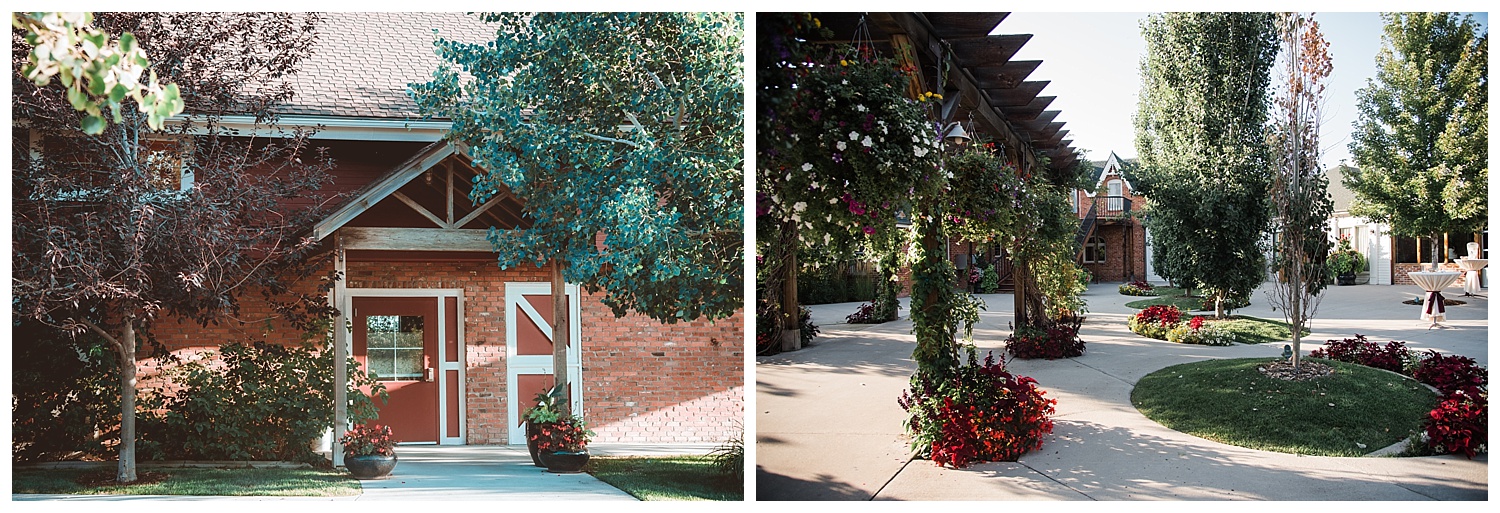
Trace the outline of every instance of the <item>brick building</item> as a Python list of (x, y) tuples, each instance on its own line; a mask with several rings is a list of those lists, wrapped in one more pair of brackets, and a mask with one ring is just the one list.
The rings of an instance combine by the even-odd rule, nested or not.
[[(477, 170), (461, 146), (443, 140), (448, 121), (424, 119), (406, 92), (407, 84), (429, 80), (439, 63), (432, 44), (435, 36), (481, 43), (493, 38), (493, 28), (463, 13), (333, 13), (320, 22), (315, 51), (291, 80), (297, 96), (281, 109), (283, 127), (323, 127), (313, 139), (336, 161), (330, 193), (342, 193), (340, 205), (311, 232), (332, 267), (345, 273), (327, 297), (341, 313), (335, 322), (335, 347), (347, 348), (363, 368), (346, 371), (374, 373), (390, 392), (390, 403), (382, 408), (380, 422), (391, 425), (402, 442), (449, 444), (525, 444), (520, 417), (538, 391), (550, 389), (554, 372), (568, 372), (572, 407), (585, 416), (600, 442), (719, 443), (742, 433), (744, 386), (744, 311), (714, 322), (702, 320), (668, 325), (634, 314), (616, 318), (598, 296), (567, 285), (570, 340), (566, 370), (553, 369), (550, 267), (498, 268), (486, 229), (530, 227), (523, 199), (505, 191), (480, 206), (467, 200)], [(304, 334), (281, 322), (269, 304), (248, 295), (236, 320), (204, 327), (163, 315), (152, 328), (162, 346), (185, 356), (232, 341), (298, 343)], [(227, 116), (223, 125), (249, 133), (256, 125), (248, 116)], [(148, 379), (159, 372), (143, 355), (141, 362)], [(317, 282), (299, 283), (302, 293), (317, 293)], [(182, 188), (192, 188), (191, 174), (184, 175)]]
[[(1125, 174), (1135, 161), (1121, 159), (1112, 152), (1106, 160), (1094, 162), (1093, 190), (1074, 190), (1072, 196), (1072, 206), (1080, 221), (1080, 230), (1076, 241), (1079, 248), (1078, 262), (1091, 273), (1095, 282), (1122, 282), (1136, 280), (1147, 280), (1149, 275), (1149, 248), (1146, 230), (1138, 215), (1145, 205), (1145, 198), (1137, 194)], [(1149, 279), (1160, 282), (1159, 277)]]

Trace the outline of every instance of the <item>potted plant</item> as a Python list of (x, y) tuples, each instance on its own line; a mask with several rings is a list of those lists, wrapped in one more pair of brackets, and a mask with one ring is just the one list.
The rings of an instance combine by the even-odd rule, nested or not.
[(1328, 264), (1330, 271), (1335, 275), (1338, 285), (1351, 285), (1355, 283), (1356, 273), (1364, 271), (1364, 257), (1352, 248), (1347, 237), (1340, 237), (1338, 245), (1334, 252), (1328, 257)]
[(578, 473), (588, 461), (587, 445), (594, 433), (587, 429), (585, 421), (579, 415), (571, 415), (559, 421), (543, 426), (534, 437), (541, 461), (550, 473)]
[(538, 454), (537, 435), (543, 427), (557, 423), (560, 419), (560, 411), (558, 407), (562, 393), (559, 386), (554, 386), (550, 391), (538, 393), (536, 397), (536, 405), (526, 411), (523, 416), (526, 426), (526, 435), (528, 450), (534, 465), (540, 467), (544, 466)]
[(359, 479), (371, 479), (384, 477), (390, 474), (396, 465), (397, 458), (394, 452), (395, 441), (390, 426), (374, 427), (360, 424), (354, 426), (339, 439), (344, 449), (344, 463), (352, 476)]

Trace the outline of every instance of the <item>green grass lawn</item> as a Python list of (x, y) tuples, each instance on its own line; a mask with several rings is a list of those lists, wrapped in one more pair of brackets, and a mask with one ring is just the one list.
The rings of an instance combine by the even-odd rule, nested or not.
[(12, 478), (13, 493), (96, 495), (186, 495), (219, 496), (348, 496), (361, 494), (362, 488), (358, 481), (336, 471), (304, 468), (259, 468), (155, 468), (138, 471), (138, 482), (123, 486), (111, 482), (115, 472), (114, 467), (104, 469), (16, 469)]
[(1390, 445), (1418, 430), (1427, 413), (1435, 406), (1438, 397), (1412, 379), (1355, 364), (1308, 359), (1334, 366), (1335, 374), (1299, 383), (1261, 376), (1256, 367), (1271, 360), (1256, 358), (1206, 361), (1169, 367), (1142, 377), (1132, 392), (1131, 401), (1143, 415), (1169, 428), (1206, 439), (1237, 446), (1286, 453), (1329, 456), (1360, 456)]
[(1180, 288), (1164, 286), (1159, 286), (1154, 289), (1157, 295), (1126, 303), (1127, 308), (1143, 309), (1150, 306), (1163, 305), (1173, 305), (1186, 312), (1201, 311), (1203, 298), (1197, 297), (1184, 296), (1184, 289)]
[[(1291, 328), (1289, 324), (1278, 320), (1271, 320), (1248, 316), (1240, 316), (1236, 315), (1221, 321), (1215, 321), (1222, 327), (1235, 334), (1237, 342), (1248, 344), (1259, 344), (1273, 342), (1289, 341), (1291, 337)], [(1303, 336), (1311, 332), (1304, 327)]]
[(744, 496), (743, 482), (727, 478), (714, 471), (712, 459), (705, 456), (644, 457), (602, 457), (596, 456), (591, 458), (585, 470), (597, 478), (644, 501), (693, 500), (742, 501)]

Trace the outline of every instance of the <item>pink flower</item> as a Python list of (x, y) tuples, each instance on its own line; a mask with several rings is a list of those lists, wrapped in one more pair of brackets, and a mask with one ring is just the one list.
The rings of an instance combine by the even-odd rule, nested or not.
[(863, 232), (867, 235), (872, 235), (875, 233), (875, 229), (871, 226), (867, 225), (863, 227)]

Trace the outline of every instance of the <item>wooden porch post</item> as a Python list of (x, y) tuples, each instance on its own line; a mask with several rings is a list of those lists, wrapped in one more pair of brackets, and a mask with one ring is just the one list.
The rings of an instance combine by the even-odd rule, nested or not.
[(550, 268), (551, 293), (553, 306), (552, 338), (553, 348), (553, 367), (554, 385), (561, 384), (564, 397), (559, 406), (564, 416), (572, 413), (571, 396), (567, 388), (568, 378), (568, 362), (567, 358), (569, 343), (570, 329), (568, 301), (563, 273), (565, 264), (555, 257)]
[(343, 466), (344, 455), (338, 438), (348, 426), (347, 398), (348, 370), (346, 364), (349, 354), (349, 325), (350, 313), (347, 309), (347, 278), (346, 257), (340, 236), (335, 232), (335, 253), (334, 264), (338, 277), (331, 292), (330, 303), (338, 312), (332, 327), (334, 359), (334, 407), (335, 417), (331, 447), (332, 461), (334, 466)]

